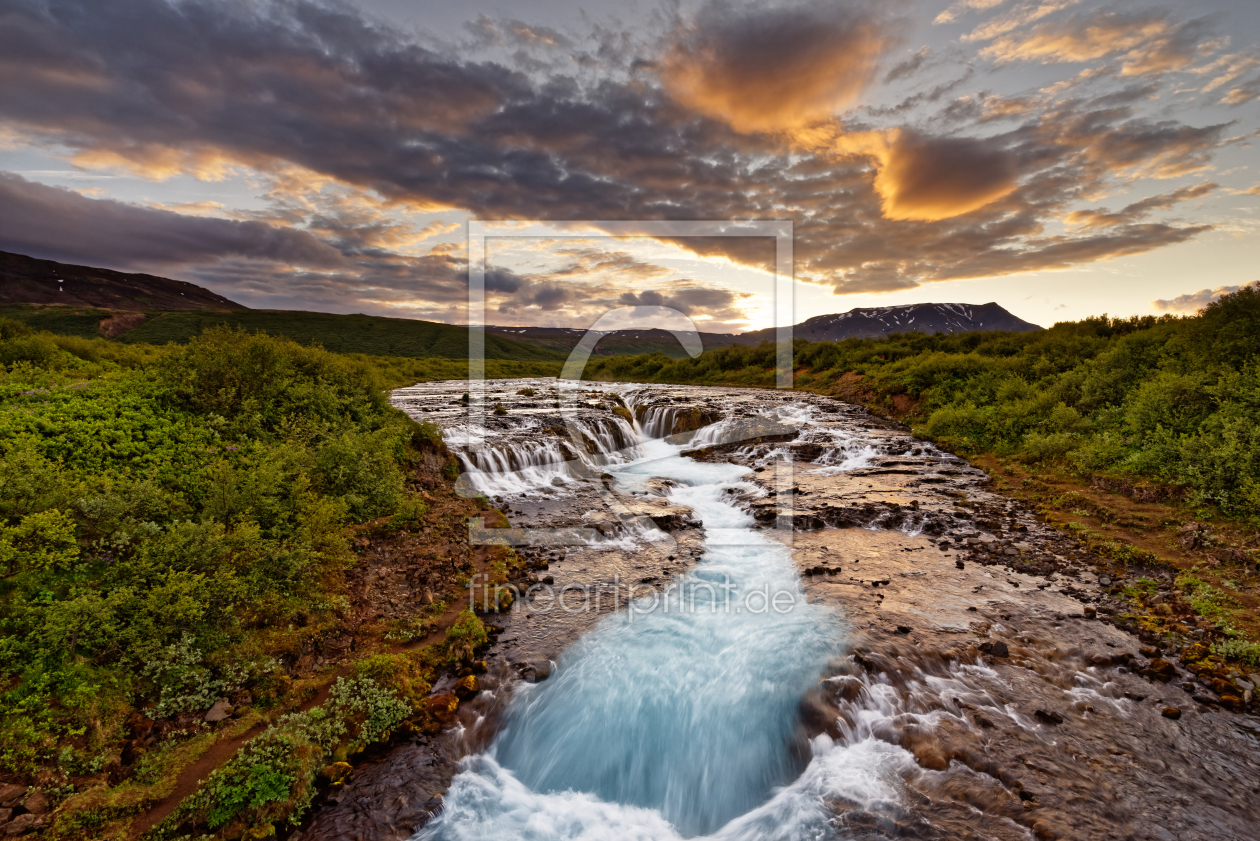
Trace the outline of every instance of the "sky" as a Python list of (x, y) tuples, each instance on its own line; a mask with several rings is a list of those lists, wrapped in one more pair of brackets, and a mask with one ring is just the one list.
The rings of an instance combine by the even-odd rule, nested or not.
[(654, 326), (675, 310), (708, 332), (739, 332), (773, 325), (774, 241), (763, 238), (609, 238), (600, 220), (782, 220), (792, 222), (796, 320), (855, 308), (929, 302), (996, 303), (1042, 326), (1087, 316), (1194, 312), (1217, 296), (1260, 278), (1260, 183), (1260, 4), (1247, 0), (1173, 4), (1076, 0), (983, 0), (775, 2), (600, 0), (585, 3), (401, 0), (0, 0), (0, 251), (189, 280), (251, 307), (365, 313), (460, 323), (468, 321), (466, 222), (513, 222), (516, 234), (487, 239), (485, 324), (584, 327), (620, 307), (628, 326)]

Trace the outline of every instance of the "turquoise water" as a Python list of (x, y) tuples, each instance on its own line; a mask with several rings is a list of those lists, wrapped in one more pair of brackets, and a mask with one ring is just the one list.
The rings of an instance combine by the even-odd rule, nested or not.
[(807, 767), (791, 751), (797, 704), (841, 645), (842, 625), (832, 610), (805, 603), (789, 548), (752, 529), (753, 519), (723, 499), (723, 491), (743, 483), (748, 468), (679, 458), (679, 447), (648, 440), (638, 461), (608, 468), (624, 486), (656, 475), (676, 480), (672, 500), (691, 507), (706, 529), (705, 553), (697, 566), (663, 597), (644, 598), (602, 622), (563, 653), (552, 678), (521, 690), (512, 702), (502, 730), (487, 754), (467, 759), (448, 792), (444, 810), (416, 838), (451, 841), (530, 839), (672, 839), (715, 834), (724, 838), (817, 838), (827, 830), (823, 796), (845, 791), (862, 801), (887, 795), (886, 787), (861, 769), (871, 765), (855, 755), (839, 760), (841, 750), (822, 735), (813, 745), (814, 759)]

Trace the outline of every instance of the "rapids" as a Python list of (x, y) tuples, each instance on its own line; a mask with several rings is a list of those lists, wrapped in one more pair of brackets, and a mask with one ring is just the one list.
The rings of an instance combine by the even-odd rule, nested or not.
[[(754, 490), (743, 481), (751, 468), (698, 462), (678, 455), (684, 448), (722, 440), (721, 422), (682, 444), (662, 440), (673, 426), (669, 411), (648, 410), (634, 423), (634, 443), (598, 447), (599, 454), (624, 458), (627, 451), (639, 457), (603, 467), (624, 491), (635, 492), (651, 477), (677, 482), (666, 498), (689, 507), (706, 530), (704, 553), (695, 567), (662, 593), (647, 594), (608, 618), (564, 652), (551, 679), (520, 691), (506, 714), (499, 736), (484, 755), (470, 757), (452, 784), (443, 813), (416, 837), (423, 839), (644, 838), (690, 837), (717, 832), (728, 838), (746, 837), (756, 809), (800, 775), (802, 766), (791, 750), (796, 706), (838, 649), (842, 625), (833, 611), (806, 603), (789, 548), (753, 530), (756, 521), (732, 502), (730, 490)], [(476, 486), (504, 493), (515, 490), (525, 468), (510, 474), (501, 468), (493, 480), (481, 477)], [(793, 820), (803, 825), (825, 820), (821, 808), (793, 810)], [(498, 457), (470, 463), (496, 467), (508, 460)], [(624, 394), (627, 404), (634, 410), (633, 393)]]

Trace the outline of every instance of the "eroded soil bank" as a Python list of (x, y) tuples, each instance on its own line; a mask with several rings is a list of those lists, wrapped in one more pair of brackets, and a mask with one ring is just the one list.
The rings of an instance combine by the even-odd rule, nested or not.
[[(742, 464), (751, 471), (728, 495), (764, 535), (789, 543), (807, 600), (831, 608), (842, 624), (841, 644), (797, 706), (789, 745), (800, 775), (793, 786), (825, 801), (830, 835), (846, 838), (1252, 839), (1260, 819), (1260, 726), (1249, 676), (1203, 666), (1194, 635), (1176, 648), (1131, 633), (1124, 587), (1141, 578), (1159, 579), (1160, 570), (1118, 569), (1047, 526), (1020, 504), (991, 490), (986, 474), (850, 404), (812, 395), (754, 390), (656, 386), (585, 389), (572, 412), (559, 412), (553, 381), (490, 383), (489, 396), (504, 414), (487, 413), (474, 434), (482, 454), (469, 453), (464, 383), (432, 384), (396, 392), (395, 401), (415, 416), (438, 421), (465, 462), (467, 489), (488, 495), (519, 529), (550, 529), (547, 545), (518, 545), (533, 571), (511, 610), (487, 616), (503, 629), (489, 653), (481, 692), (461, 705), (452, 728), (440, 736), (408, 742), (370, 760), (296, 834), (303, 839), (405, 839), (439, 812), (460, 758), (491, 750), (504, 713), (520, 690), (563, 669), (572, 643), (627, 602), (588, 595), (637, 584), (650, 588), (705, 563), (707, 528), (670, 494), (668, 481), (628, 488), (606, 466), (635, 459), (637, 441), (673, 435), (695, 461)], [(562, 611), (526, 592), (530, 584), (589, 598), (584, 610)], [(785, 795), (766, 791), (766, 805), (793, 808)]]

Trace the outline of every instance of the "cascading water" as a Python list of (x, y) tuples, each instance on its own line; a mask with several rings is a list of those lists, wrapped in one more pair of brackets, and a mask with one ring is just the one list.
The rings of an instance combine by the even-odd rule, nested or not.
[(533, 488), (566, 484), (575, 478), (574, 469), (577, 465), (599, 472), (609, 465), (638, 457), (638, 439), (634, 429), (622, 418), (615, 417), (594, 422), (573, 418), (568, 421), (575, 436), (580, 439), (581, 449), (576, 448), (567, 440), (550, 433), (531, 440), (516, 440), (499, 444), (486, 443), (483, 435), (479, 440), (483, 445), (473, 451), (458, 450), (457, 455), (464, 469), (460, 481), (483, 495), (496, 496), (524, 493)]
[[(706, 529), (706, 551), (699, 565), (660, 595), (644, 596), (579, 640), (562, 656), (556, 674), (545, 683), (522, 688), (510, 708), (499, 736), (486, 754), (469, 758), (449, 789), (445, 810), (416, 836), (420, 839), (663, 839), (715, 833), (725, 838), (797, 837), (826, 823), (817, 779), (836, 774), (817, 764), (829, 751), (820, 743), (814, 745), (815, 760), (804, 774), (800, 746), (793, 743), (797, 704), (838, 649), (841, 633), (839, 618), (825, 608), (805, 603), (789, 548), (752, 529), (754, 519), (729, 503), (723, 492), (740, 487), (749, 469), (732, 464), (705, 464), (678, 456), (682, 446), (647, 437), (672, 428), (674, 412), (635, 412), (643, 438), (634, 461), (606, 467), (626, 490), (657, 476), (676, 481), (670, 500), (691, 507)], [(722, 423), (703, 430), (706, 441), (722, 440)], [(879, 790), (877, 776), (862, 784)]]

